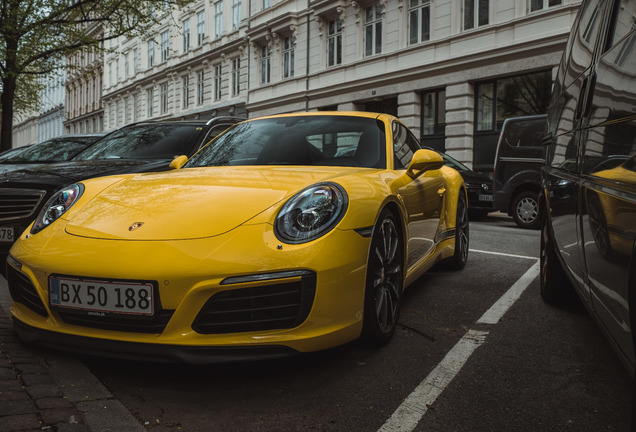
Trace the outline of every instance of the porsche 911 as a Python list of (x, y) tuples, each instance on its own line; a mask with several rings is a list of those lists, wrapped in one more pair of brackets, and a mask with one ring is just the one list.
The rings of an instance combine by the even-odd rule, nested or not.
[(376, 346), (387, 344), (396, 331), (404, 289), (437, 263), (460, 270), (467, 262), (469, 241), (466, 187), (459, 172), (447, 166), (437, 152), (425, 149), (401, 121), (391, 115), (358, 112), (311, 112), (261, 117), (236, 124), (191, 157), (176, 155), (168, 172), (117, 175), (90, 179), (69, 185), (50, 198), (37, 217), (11, 248), (6, 266), (14, 328), (23, 341), (76, 352), (114, 357), (195, 363), (271, 358), (326, 349), (359, 339)]

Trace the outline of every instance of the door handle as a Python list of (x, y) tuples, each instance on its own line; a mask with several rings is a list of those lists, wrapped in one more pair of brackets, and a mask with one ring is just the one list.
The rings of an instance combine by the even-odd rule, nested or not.
[(438, 194), (441, 196), (443, 196), (446, 191), (446, 188), (442, 188), (444, 187), (440, 188), (438, 191)]

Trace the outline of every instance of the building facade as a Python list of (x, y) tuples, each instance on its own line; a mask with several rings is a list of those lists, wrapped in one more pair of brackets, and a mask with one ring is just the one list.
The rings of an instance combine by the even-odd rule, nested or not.
[[(64, 129), (66, 134), (97, 133), (104, 131), (104, 110), (102, 104), (103, 55), (100, 50), (88, 48), (67, 57), (67, 73)], [(98, 39), (103, 33), (103, 25), (94, 24), (86, 30)]]
[(214, 0), (196, 2), (182, 9), (163, 12), (156, 30), (145, 38), (121, 38), (106, 43), (103, 86), (104, 127), (107, 131), (138, 120), (169, 118), (206, 118), (228, 114), (253, 117), (269, 114), (310, 110), (354, 110), (379, 111), (397, 115), (421, 138), (422, 143), (446, 152), (479, 171), (491, 171), (497, 139), (504, 118), (545, 112), (550, 97), (552, 80), (581, 0), (391, 0), (369, 1), (295, 0)]
[(64, 106), (65, 100), (65, 73), (63, 70), (51, 74), (43, 79), (43, 88), (40, 93), (39, 98), (40, 102), (38, 122), (38, 137), (37, 142), (42, 142), (47, 140), (64, 134), (64, 129), (63, 125), (65, 118)]

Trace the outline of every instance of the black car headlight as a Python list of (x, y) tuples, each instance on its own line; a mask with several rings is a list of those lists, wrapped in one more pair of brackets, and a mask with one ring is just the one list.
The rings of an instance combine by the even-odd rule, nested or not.
[(275, 233), (280, 240), (288, 243), (297, 244), (311, 241), (329, 232), (343, 218), (348, 206), (348, 198), (344, 188), (334, 183), (321, 183), (309, 187), (300, 192), (293, 197), (282, 207), (275, 221)]
[(59, 218), (77, 201), (84, 191), (84, 186), (80, 183), (73, 184), (57, 192), (49, 199), (40, 212), (31, 229), (31, 234), (36, 234)]

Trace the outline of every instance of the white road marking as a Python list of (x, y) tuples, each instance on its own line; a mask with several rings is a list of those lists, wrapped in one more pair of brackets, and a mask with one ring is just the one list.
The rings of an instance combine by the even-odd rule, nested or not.
[[(489, 331), (470, 329), (450, 351), (431, 373), (417, 387), (403, 402), (379, 430), (378, 432), (410, 432), (414, 430), (426, 412), (461, 369), (476, 349), (485, 342)], [(478, 320), (476, 324), (487, 325), (495, 325), (505, 313), (539, 274), (539, 263), (537, 258), (532, 258), (538, 261)], [(518, 258), (530, 258), (522, 256), (514, 256)], [(483, 251), (474, 251), (476, 252), (491, 253)], [(495, 253), (499, 255), (509, 255), (503, 254)]]
[(539, 274), (539, 262), (537, 261), (509, 290), (494, 304), (491, 307), (477, 322), (477, 324), (497, 324), (502, 317), (514, 303), (518, 300), (521, 295), (530, 284)]
[(487, 254), (516, 258), (533, 260), (537, 260), (539, 258), (537, 257), (532, 257), (528, 256), (511, 254), (498, 252), (479, 250), (473, 249), (469, 249), (469, 252), (473, 252)]

